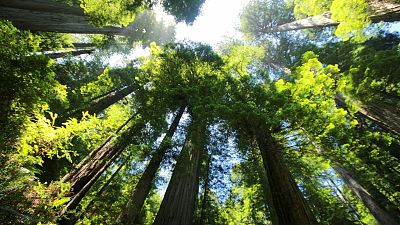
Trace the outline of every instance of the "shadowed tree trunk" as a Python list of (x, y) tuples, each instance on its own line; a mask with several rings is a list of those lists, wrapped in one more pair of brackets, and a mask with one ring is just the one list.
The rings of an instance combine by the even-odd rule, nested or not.
[(210, 171), (212, 167), (212, 155), (210, 155), (206, 158), (208, 158), (204, 184), (204, 189), (203, 198), (201, 202), (200, 215), (200, 216), (199, 220), (197, 224), (200, 225), (206, 225), (208, 221), (206, 218), (207, 216), (207, 209), (208, 205), (207, 203), (208, 199), (210, 176)]
[(45, 0), (31, 0), (27, 1), (19, 0), (10, 0), (12, 1), (2, 0), (0, 3), (0, 17), (12, 21), (13, 25), (20, 29), (25, 29), (35, 31), (69, 33), (105, 34), (112, 35), (130, 35), (131, 31), (121, 28), (108, 26), (110, 27), (97, 28), (90, 24), (86, 19), (83, 11), (81, 8), (70, 6), (66, 4)]
[(306, 225), (317, 224), (315, 219), (312, 215), (310, 210), (302, 194), (296, 184), (282, 157), (281, 147), (264, 126), (260, 124), (256, 124), (256, 126), (252, 126), (254, 135), (262, 156), (264, 166), (271, 189), (273, 206), (276, 212), (278, 223), (280, 225)]
[[(79, 43), (74, 43), (72, 44), (73, 48), (77, 49), (86, 48), (94, 48), (97, 46), (93, 43), (85, 43), (77, 42)], [(63, 47), (67, 47), (69, 46), (65, 46)]]
[[(381, 127), (383, 129), (392, 133), (396, 135), (400, 135), (400, 110), (393, 106), (383, 102), (376, 103), (370, 103), (363, 106), (359, 109), (359, 115), (370, 120)], [(345, 99), (339, 94), (335, 94), (335, 100), (337, 105), (343, 108), (347, 108), (347, 104), (345, 103)]]
[(90, 158), (75, 171), (71, 172), (73, 174), (67, 174), (63, 179), (64, 182), (69, 182), (71, 186), (71, 191), (69, 194), (70, 200), (64, 208), (60, 211), (59, 216), (63, 218), (59, 222), (66, 225), (69, 218), (62, 217), (68, 212), (67, 211), (75, 209), (88, 190), (91, 188), (94, 183), (107, 168), (116, 160), (123, 150), (131, 144), (135, 144), (135, 136), (144, 128), (144, 124), (142, 120), (140, 120), (125, 131), (118, 137), (114, 141), (110, 141), (102, 145), (102, 146), (95, 150), (96, 152), (90, 156)]
[(166, 192), (154, 222), (154, 225), (192, 225), (194, 216), (195, 204), (198, 193), (198, 184), (200, 160), (204, 146), (205, 138), (206, 125), (202, 120), (202, 122), (194, 120), (190, 126), (188, 132), (184, 145), (174, 170)]
[(259, 175), (264, 194), (265, 198), (267, 202), (268, 209), (270, 214), (270, 218), (273, 225), (279, 224), (278, 217), (278, 216), (274, 207), (273, 206), (273, 200), (271, 189), (266, 172), (264, 168), (261, 164), (257, 153), (255, 148), (257, 143), (254, 143), (251, 147), (251, 155), (253, 159), (253, 160), (256, 164), (258, 175)]
[(174, 119), (160, 145), (157, 151), (153, 155), (151, 159), (139, 181), (131, 195), (130, 199), (125, 208), (120, 214), (118, 219), (118, 223), (123, 224), (132, 224), (136, 223), (139, 218), (138, 217), (145, 201), (149, 193), (154, 179), (162, 161), (167, 151), (171, 146), (170, 142), (179, 124), (179, 122), (184, 112), (185, 108), (183, 105), (179, 110)]
[(78, 50), (64, 51), (59, 52), (47, 53), (43, 54), (53, 59), (61, 58), (69, 56), (78, 56), (84, 54), (90, 54), (96, 49), (82, 49)]
[[(311, 28), (317, 28), (335, 26), (339, 25), (339, 23), (331, 18), (331, 12), (327, 12), (320, 15), (308, 17), (307, 18), (298, 20), (278, 26), (270, 28), (266, 33), (281, 32)], [(372, 23), (378, 23), (382, 21), (387, 22), (392, 22), (400, 20), (400, 5), (398, 2), (392, 1), (366, 0), (369, 5), (370, 12), (370, 19)]]
[[(368, 209), (378, 222), (382, 225), (399, 225), (398, 221), (400, 218), (400, 214), (388, 199), (378, 191), (367, 188), (360, 183), (352, 174), (348, 169), (342, 166), (338, 163), (334, 163), (336, 160), (330, 159), (333, 162), (332, 167), (334, 170), (344, 182), (356, 195), (360, 200)], [(318, 154), (325, 157), (330, 158), (323, 154), (325, 151), (321, 146), (316, 143), (308, 136), (306, 130), (302, 129), (306, 133), (306, 137), (311, 143), (315, 148)], [(386, 208), (382, 205), (386, 205), (390, 212)]]
[(345, 169), (345, 168), (335, 164), (334, 168), (341, 178), (345, 183), (356, 195), (364, 204), (379, 223), (379, 224), (384, 225), (399, 225), (398, 220), (397, 220), (393, 217), (381, 207), (380, 207), (367, 190), (362, 187), (352, 176), (349, 171)]
[(57, 119), (56, 120), (56, 126), (60, 126), (61, 124), (66, 122), (69, 118), (74, 118), (78, 119), (82, 118), (82, 112), (87, 112), (90, 114), (98, 113), (104, 110), (110, 106), (121, 100), (133, 92), (137, 87), (136, 85), (129, 85), (109, 94), (105, 97), (101, 99), (94, 103), (88, 103), (86, 108), (81, 109), (73, 111)]

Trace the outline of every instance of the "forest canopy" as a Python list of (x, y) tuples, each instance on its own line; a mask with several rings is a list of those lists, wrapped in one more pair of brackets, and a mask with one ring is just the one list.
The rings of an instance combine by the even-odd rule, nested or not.
[[(211, 225), (253, 224), (292, 225), (337, 224), (400, 225), (400, 35), (399, 31), (400, 5), (399, 1), (339, 0), (320, 1), (310, 0), (249, 0), (239, 14), (237, 30), (241, 34), (214, 45), (178, 39), (181, 25), (191, 26), (206, 14), (202, 6), (214, 0), (167, 0), (163, 1), (137, 0), (100, 1), (88, 0), (17, 0), (0, 4), (0, 224), (98, 224)], [(164, 19), (167, 14), (172, 20)]]

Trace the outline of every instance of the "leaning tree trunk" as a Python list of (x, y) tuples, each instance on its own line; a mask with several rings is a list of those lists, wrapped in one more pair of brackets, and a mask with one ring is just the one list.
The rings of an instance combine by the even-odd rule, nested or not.
[[(320, 15), (313, 16), (291, 22), (274, 27), (270, 28), (266, 33), (280, 32), (284, 32), (294, 30), (298, 30), (310, 28), (317, 28), (335, 26), (339, 25), (339, 22), (331, 19), (331, 12), (326, 12)], [(392, 22), (400, 20), (400, 4), (394, 1), (388, 2), (389, 1), (384, 2), (377, 0), (366, 0), (369, 5), (370, 14), (370, 18), (371, 22), (375, 23), (384, 22)]]
[[(381, 102), (376, 103), (372, 103), (366, 104), (361, 107), (358, 112), (361, 116), (370, 120), (381, 127), (381, 128), (394, 134), (400, 136), (400, 110), (394, 106)], [(347, 108), (344, 98), (339, 93), (335, 95), (335, 100), (337, 105), (344, 108)]]
[[(59, 217), (63, 217), (68, 211), (76, 208), (86, 193), (92, 186), (94, 183), (101, 175), (118, 157), (125, 148), (131, 144), (135, 144), (135, 136), (143, 129), (144, 125), (143, 121), (139, 120), (138, 122), (124, 132), (113, 141), (110, 141), (96, 149), (94, 154), (91, 154), (90, 158), (76, 170), (65, 176), (64, 175), (63, 182), (68, 182), (71, 186), (69, 197), (71, 197), (70, 201), (67, 204), (59, 213)], [(68, 221), (68, 218), (64, 218), (60, 221)], [(62, 222), (63, 224), (67, 224), (67, 222)]]
[[(368, 188), (360, 183), (351, 173), (348, 169), (344, 167), (337, 163), (333, 163), (332, 168), (335, 169), (334, 170), (344, 182), (356, 195), (360, 200), (368, 209), (378, 222), (382, 225), (400, 225), (396, 221), (400, 220), (400, 216), (399, 212), (395, 209), (396, 207), (392, 206), (385, 196), (381, 196), (382, 194), (374, 190)], [(324, 153), (325, 151), (321, 146), (316, 143), (308, 136), (306, 130), (302, 129), (306, 133), (306, 137), (311, 143), (315, 148), (318, 154), (322, 156), (327, 157)], [(335, 160), (328, 157), (328, 159), (334, 162)], [(388, 210), (383, 206), (387, 206)]]
[(212, 155), (211, 155), (207, 157), (207, 166), (205, 175), (204, 186), (203, 198), (201, 202), (200, 211), (200, 217), (198, 222), (197, 225), (206, 225), (208, 221), (206, 218), (207, 214), (207, 210), (208, 204), (207, 205), (209, 190), (210, 177), (211, 173), (210, 173), (212, 166)]
[(92, 104), (88, 103), (87, 107), (82, 109), (76, 110), (66, 114), (66, 115), (56, 119), (56, 125), (59, 126), (63, 123), (64, 123), (70, 118), (75, 118), (79, 119), (82, 118), (82, 112), (87, 112), (90, 114), (98, 113), (104, 110), (110, 106), (121, 100), (130, 94), (135, 90), (137, 86), (135, 85), (129, 85), (109, 94), (105, 97)]
[(139, 218), (140, 212), (147, 197), (149, 193), (154, 179), (162, 161), (167, 151), (171, 146), (170, 142), (178, 126), (180, 120), (184, 112), (185, 108), (183, 105), (179, 110), (162, 141), (157, 151), (153, 155), (143, 174), (140, 179), (131, 195), (130, 199), (126, 205), (125, 209), (121, 213), (118, 218), (119, 224), (135, 224)]
[(154, 222), (154, 225), (192, 225), (193, 223), (196, 199), (198, 194), (199, 171), (201, 155), (204, 147), (204, 140), (206, 127), (205, 122), (193, 121), (189, 129), (186, 140), (181, 153), (178, 159), (166, 192)]
[(338, 165), (334, 165), (334, 169), (345, 183), (356, 195), (364, 204), (375, 218), (379, 224), (384, 225), (399, 225), (398, 220), (399, 218), (395, 218), (388, 213), (385, 209), (379, 206), (379, 205), (366, 189), (365, 189), (359, 184), (357, 180), (354, 179), (349, 171)]
[(82, 49), (78, 50), (64, 51), (48, 53), (43, 54), (53, 59), (62, 58), (69, 56), (78, 56), (84, 54), (90, 54), (96, 49)]
[(25, 29), (33, 31), (51, 32), (70, 33), (102, 34), (115, 35), (130, 35), (131, 31), (117, 27), (106, 27), (100, 28), (92, 26), (86, 19), (83, 11), (81, 8), (70, 6), (66, 4), (55, 2), (48, 0), (31, 0), (27, 1), (21, 0), (0, 0), (0, 18), (6, 19), (12, 21), (13, 25), (21, 29)]
[(279, 225), (307, 225), (316, 224), (316, 221), (311, 212), (302, 194), (296, 184), (282, 157), (281, 147), (272, 136), (265, 126), (258, 124), (256, 126), (252, 126), (254, 135), (262, 156), (263, 162), (271, 189), (273, 206), (276, 212)]

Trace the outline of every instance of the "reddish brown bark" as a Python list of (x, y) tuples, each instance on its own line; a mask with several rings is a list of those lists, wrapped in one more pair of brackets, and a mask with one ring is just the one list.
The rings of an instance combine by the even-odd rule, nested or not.
[(159, 147), (157, 151), (153, 155), (151, 159), (139, 181), (131, 195), (131, 197), (124, 210), (120, 214), (118, 219), (119, 223), (124, 224), (133, 224), (137, 222), (140, 212), (147, 197), (149, 193), (154, 179), (162, 161), (167, 151), (170, 147), (170, 142), (178, 126), (180, 120), (186, 108), (182, 106), (179, 110), (168, 130)]
[(317, 224), (302, 194), (296, 184), (290, 172), (284, 162), (281, 150), (282, 148), (265, 127), (258, 123), (253, 129), (253, 134), (255, 135), (256, 141), (261, 152), (262, 159), (269, 183), (272, 195), (272, 201), (277, 217), (278, 225), (308, 225)]

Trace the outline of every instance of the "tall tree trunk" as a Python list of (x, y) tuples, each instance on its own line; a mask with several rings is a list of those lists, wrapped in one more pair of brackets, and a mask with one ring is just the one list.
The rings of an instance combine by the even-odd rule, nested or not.
[[(331, 13), (329, 12), (322, 13), (324, 14), (309, 17), (274, 27), (270, 28), (266, 33), (281, 32), (311, 28), (317, 28), (335, 26), (339, 25), (339, 23), (331, 18)], [(374, 23), (378, 23), (382, 21), (387, 22), (392, 22), (400, 20), (400, 4), (394, 1), (385, 1), (385, 2), (377, 0), (366, 0), (369, 5), (370, 15), (370, 20)]]
[(66, 4), (45, 0), (28, 0), (30, 1), (14, 0), (10, 1), (4, 0), (0, 0), (0, 17), (12, 21), (15, 26), (21, 29), (25, 29), (35, 31), (69, 33), (81, 33), (119, 35), (130, 35), (130, 30), (117, 27), (106, 27), (100, 28), (92, 26), (86, 19), (83, 11), (81, 8), (70, 6)]
[(120, 224), (133, 224), (137, 222), (140, 212), (147, 197), (149, 193), (154, 179), (162, 161), (167, 151), (171, 147), (170, 142), (179, 124), (179, 122), (186, 108), (182, 105), (165, 135), (157, 151), (153, 155), (143, 174), (140, 179), (131, 195), (130, 199), (127, 204), (125, 208), (119, 216), (118, 220)]
[(53, 59), (61, 58), (69, 56), (78, 56), (84, 54), (90, 54), (96, 49), (81, 49), (79, 50), (64, 51), (58, 52), (47, 53), (43, 54)]
[(208, 158), (206, 171), (204, 185), (204, 189), (203, 198), (201, 202), (200, 215), (200, 216), (199, 220), (197, 224), (200, 225), (206, 225), (208, 220), (206, 220), (206, 216), (208, 204), (207, 205), (209, 188), (210, 171), (212, 167), (212, 155), (211, 155), (206, 158)]
[(70, 118), (75, 118), (79, 119), (82, 118), (82, 112), (87, 112), (90, 114), (98, 113), (104, 110), (110, 106), (121, 100), (133, 92), (137, 87), (136, 85), (129, 85), (109, 94), (105, 97), (96, 102), (91, 104), (89, 103), (87, 107), (82, 109), (76, 110), (66, 114), (66, 115), (56, 119), (56, 123), (55, 125), (59, 126)]
[[(72, 44), (73, 48), (77, 49), (88, 48), (94, 48), (97, 46), (93, 43), (88, 43), (76, 42), (78, 43), (74, 43)], [(65, 46), (63, 47), (67, 47), (69, 46)]]
[(381, 207), (377, 203), (366, 189), (359, 184), (353, 177), (350, 172), (343, 167), (337, 165), (334, 166), (335, 171), (339, 174), (341, 178), (345, 183), (356, 195), (364, 204), (375, 218), (381, 225), (399, 225), (398, 221), (385, 210)]
[[(93, 206), (93, 205), (96, 199), (103, 195), (104, 192), (110, 184), (113, 181), (120, 171), (125, 165), (128, 162), (129, 156), (125, 161), (121, 163), (117, 169), (111, 176), (104, 184), (98, 192), (96, 193), (94, 198), (89, 202), (85, 208), (85, 211), (89, 211), (89, 218), (90, 218), (92, 214), (93, 216), (94, 210), (89, 209)], [(84, 213), (80, 214), (83, 215), (83, 214)]]
[[(359, 115), (370, 120), (381, 127), (381, 128), (394, 134), (400, 136), (400, 110), (392, 105), (388, 105), (387, 103), (380, 102), (378, 103), (370, 103), (363, 106), (359, 109)], [(347, 108), (344, 98), (339, 93), (335, 95), (335, 100), (337, 105), (344, 108)]]
[[(356, 195), (360, 200), (368, 209), (378, 222), (382, 225), (400, 225), (396, 221), (400, 220), (400, 214), (393, 205), (389, 202), (385, 196), (384, 196), (378, 191), (367, 188), (360, 183), (351, 173), (348, 169), (344, 167), (337, 163), (332, 163), (332, 167), (334, 170), (344, 182)], [(316, 143), (308, 136), (306, 130), (302, 129), (306, 133), (306, 137), (316, 149), (317, 153), (327, 158), (327, 156), (323, 154), (325, 151), (321, 146)], [(332, 162), (335, 162), (335, 160), (328, 157)], [(383, 205), (387, 206), (387, 210)]]
[(202, 121), (202, 122), (194, 120), (190, 126), (184, 146), (178, 159), (166, 192), (154, 222), (154, 225), (192, 225), (194, 221), (193, 222), (196, 198), (198, 194), (198, 184), (200, 160), (204, 146), (204, 140), (206, 128), (206, 124)]
[[(65, 182), (69, 182), (71, 186), (71, 191), (69, 194), (70, 200), (64, 208), (60, 211), (59, 216), (63, 217), (67, 211), (74, 209), (79, 203), (86, 193), (100, 176), (112, 163), (121, 153), (125, 148), (131, 144), (135, 144), (135, 136), (143, 129), (144, 125), (143, 121), (139, 120), (138, 122), (124, 132), (112, 142), (111, 141), (105, 144), (96, 151), (86, 163), (81, 166), (78, 170), (73, 172), (73, 175), (66, 175), (63, 180)], [(68, 221), (68, 218), (62, 218), (62, 221)], [(60, 222), (60, 223), (69, 224), (65, 222)]]
[(273, 206), (278, 217), (278, 225), (307, 225), (316, 224), (316, 221), (295, 182), (282, 157), (281, 147), (272, 136), (265, 126), (258, 124), (256, 126), (252, 126), (256, 141), (260, 150), (266, 172), (271, 189)]
[(261, 183), (263, 190), (265, 198), (267, 202), (268, 209), (270, 214), (270, 218), (273, 225), (279, 225), (279, 224), (278, 216), (275, 209), (273, 205), (273, 198), (271, 189), (270, 184), (268, 180), (267, 174), (264, 167), (261, 164), (258, 155), (255, 150), (255, 144), (253, 148), (253, 146), (251, 146), (251, 153), (253, 160), (256, 164)]

